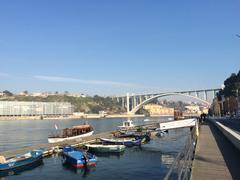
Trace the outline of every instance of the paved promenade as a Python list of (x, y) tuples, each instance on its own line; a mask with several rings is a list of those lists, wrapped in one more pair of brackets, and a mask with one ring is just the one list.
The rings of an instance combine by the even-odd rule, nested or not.
[(226, 180), (231, 179), (240, 179), (240, 169), (239, 171), (240, 163), (240, 151), (235, 148), (225, 137), (212, 123), (207, 123), (200, 126), (200, 133), (196, 149), (195, 158), (193, 162), (191, 180), (201, 180), (222, 179)]

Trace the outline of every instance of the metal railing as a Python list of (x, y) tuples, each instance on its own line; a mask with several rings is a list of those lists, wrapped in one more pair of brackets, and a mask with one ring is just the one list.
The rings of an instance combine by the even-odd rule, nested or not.
[(196, 127), (194, 127), (193, 129), (192, 127), (191, 133), (187, 139), (185, 145), (185, 146), (182, 151), (178, 153), (170, 168), (168, 172), (164, 178), (164, 180), (172, 179), (185, 180), (189, 180), (191, 175), (191, 169), (194, 156), (195, 148), (197, 139), (196, 132)]

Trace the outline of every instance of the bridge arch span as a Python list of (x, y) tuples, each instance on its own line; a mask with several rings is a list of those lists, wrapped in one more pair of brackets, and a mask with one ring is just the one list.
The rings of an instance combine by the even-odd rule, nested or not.
[(141, 103), (139, 104), (130, 111), (129, 114), (134, 114), (141, 108), (146, 104), (150, 102), (155, 99), (162, 97), (169, 96), (177, 95), (181, 96), (188, 97), (198, 100), (206, 104), (210, 107), (211, 104), (207, 101), (202, 99), (195, 96), (189, 95), (190, 94), (174, 93), (164, 93), (166, 94), (162, 94), (156, 95), (148, 99), (147, 99)]

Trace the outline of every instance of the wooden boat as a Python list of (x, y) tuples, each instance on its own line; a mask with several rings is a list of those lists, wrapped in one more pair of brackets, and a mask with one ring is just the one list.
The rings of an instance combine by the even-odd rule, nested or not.
[(106, 153), (106, 152), (115, 153), (119, 153), (124, 151), (125, 150), (125, 146), (123, 145), (113, 145), (97, 144), (87, 144), (86, 147), (91, 151), (97, 152), (101, 152)]
[(92, 126), (88, 125), (80, 125), (76, 126), (72, 126), (71, 128), (66, 128), (62, 130), (62, 132), (56, 135), (50, 136), (48, 137), (48, 141), (49, 143), (53, 143), (62, 142), (68, 140), (72, 140), (84, 137), (91, 136), (94, 132)]
[(100, 138), (100, 139), (103, 143), (112, 144), (122, 145), (129, 146), (136, 146), (141, 145), (141, 143), (142, 139), (128, 138), (111, 139), (104, 138)]
[(96, 166), (97, 159), (95, 155), (79, 150), (76, 149), (71, 146), (65, 146), (63, 149), (63, 157), (64, 163), (68, 164), (75, 168), (79, 168), (89, 166)]
[(0, 174), (7, 174), (8, 172), (21, 170), (25, 169), (29, 167), (29, 168), (33, 166), (35, 167), (36, 164), (40, 164), (41, 161), (42, 163), (42, 159), (43, 151), (41, 150), (34, 150), (22, 155), (18, 155), (18, 156), (6, 159), (5, 158), (4, 156), (0, 156)]

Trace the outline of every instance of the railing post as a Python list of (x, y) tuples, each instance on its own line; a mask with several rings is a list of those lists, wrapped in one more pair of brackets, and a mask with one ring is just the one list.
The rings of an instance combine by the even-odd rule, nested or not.
[(199, 127), (198, 120), (196, 120), (196, 135), (198, 138), (199, 134)]

